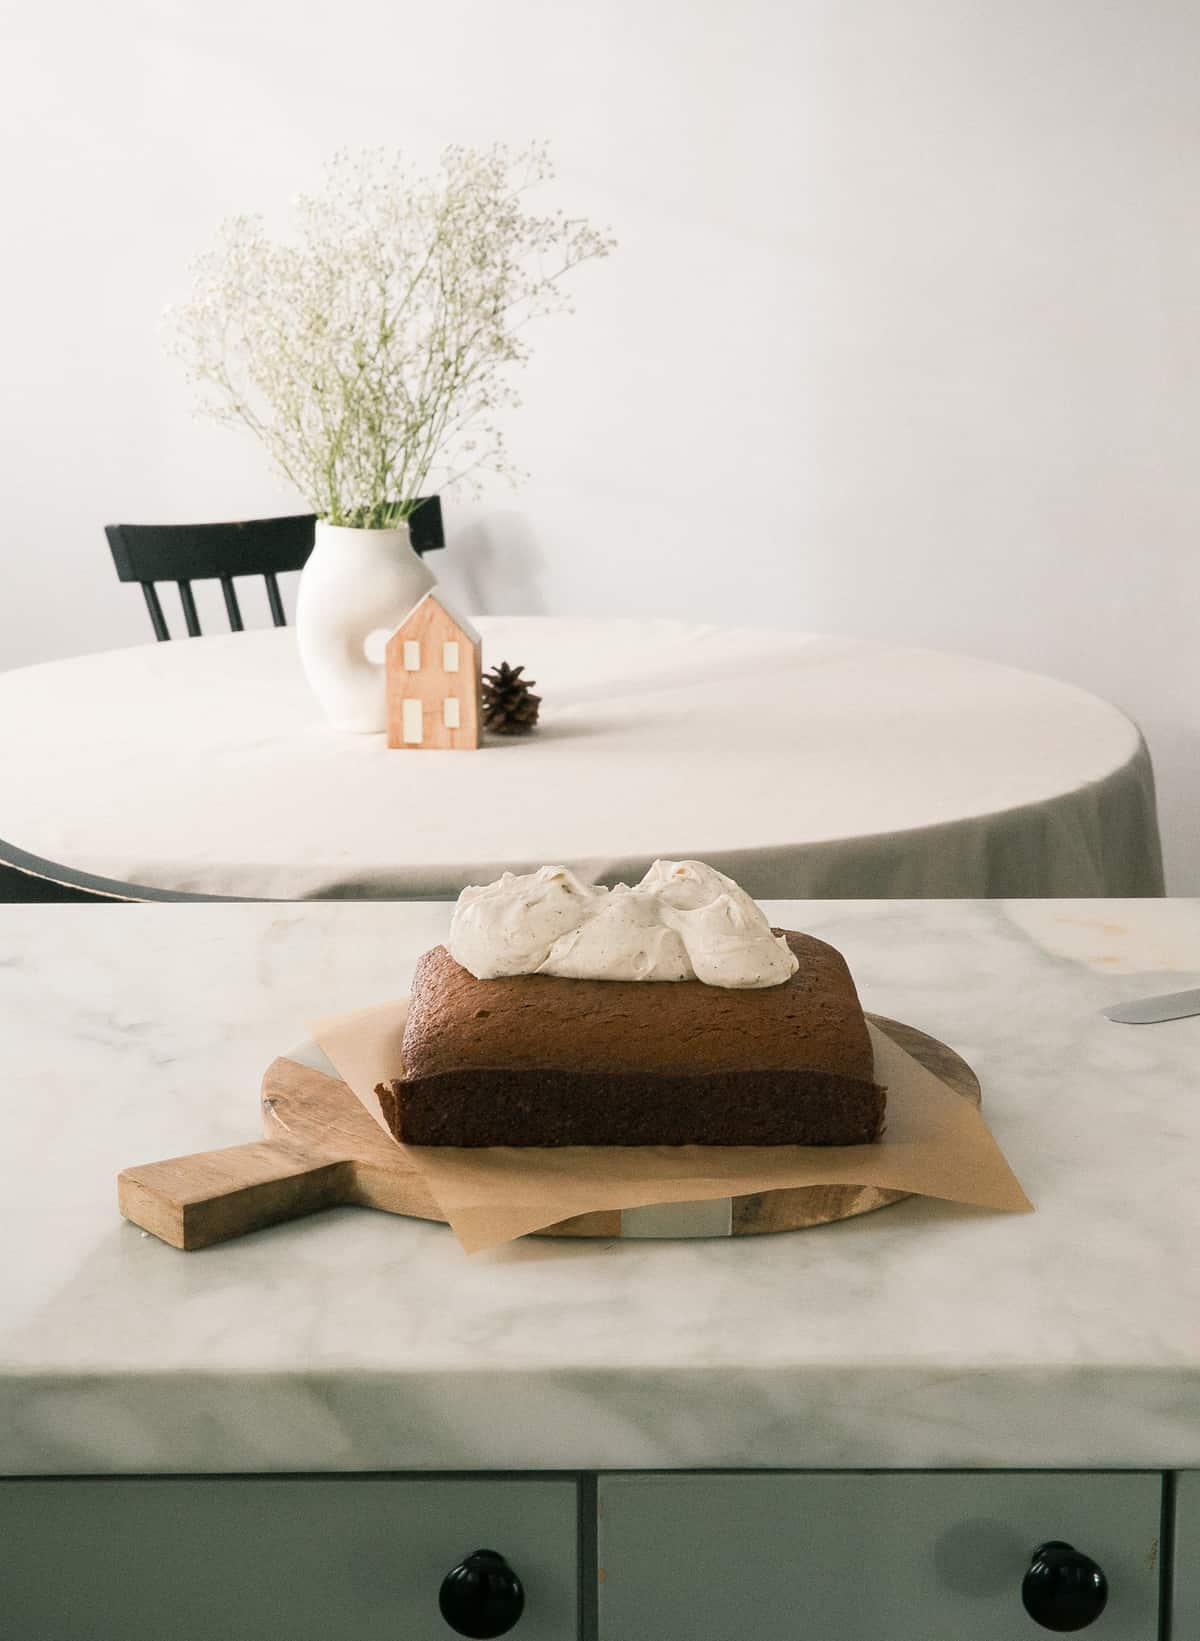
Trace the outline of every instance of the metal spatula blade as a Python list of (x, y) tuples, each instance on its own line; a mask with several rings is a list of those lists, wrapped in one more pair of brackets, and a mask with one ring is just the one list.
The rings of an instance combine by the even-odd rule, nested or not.
[(1108, 1019), (1121, 1023), (1143, 1024), (1163, 1022), (1200, 1014), (1200, 987), (1175, 993), (1157, 996), (1111, 1006), (1101, 1011)]

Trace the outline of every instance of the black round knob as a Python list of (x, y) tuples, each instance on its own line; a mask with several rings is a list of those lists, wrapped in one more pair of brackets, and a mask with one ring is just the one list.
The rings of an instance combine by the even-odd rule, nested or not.
[(495, 1551), (483, 1549), (474, 1552), (445, 1576), (439, 1594), (439, 1609), (448, 1626), (460, 1635), (475, 1638), (498, 1638), (512, 1630), (521, 1617), (524, 1606), (524, 1591), (520, 1580), (502, 1556)]
[(1028, 1614), (1040, 1626), (1056, 1632), (1068, 1632), (1085, 1628), (1097, 1619), (1104, 1609), (1108, 1595), (1107, 1579), (1097, 1563), (1064, 1542), (1050, 1540), (1036, 1548), (1022, 1584), (1022, 1600)]

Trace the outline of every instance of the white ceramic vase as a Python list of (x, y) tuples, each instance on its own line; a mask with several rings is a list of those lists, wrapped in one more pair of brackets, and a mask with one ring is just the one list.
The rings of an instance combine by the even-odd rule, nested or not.
[(387, 530), (337, 527), (318, 520), (313, 551), (301, 573), (296, 614), (297, 639), (304, 672), (331, 725), (345, 731), (366, 733), (386, 730), (386, 683), (381, 640), (435, 584), (435, 578), (411, 546), (407, 523)]

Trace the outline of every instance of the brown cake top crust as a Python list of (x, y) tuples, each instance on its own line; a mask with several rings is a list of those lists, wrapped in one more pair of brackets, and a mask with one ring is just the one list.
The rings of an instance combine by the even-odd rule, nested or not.
[(873, 1078), (873, 1052), (853, 980), (839, 951), (814, 937), (793, 931), (782, 931), (800, 966), (782, 985), (758, 989), (727, 989), (696, 981), (606, 981), (527, 975), (478, 981), (439, 945), (417, 961), (403, 1048), (406, 1076), (413, 1079), (464, 1069), (527, 1068), (659, 1074), (759, 1070), (818, 1070), (869, 1081)]

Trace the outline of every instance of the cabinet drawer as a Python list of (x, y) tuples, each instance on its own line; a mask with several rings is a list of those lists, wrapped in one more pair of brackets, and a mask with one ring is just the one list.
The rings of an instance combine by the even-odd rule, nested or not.
[(437, 1598), (444, 1574), (478, 1548), (500, 1551), (525, 1585), (525, 1611), (513, 1633), (518, 1641), (568, 1641), (577, 1634), (577, 1502), (573, 1480), (347, 1477), (0, 1480), (0, 1633), (25, 1641), (224, 1641), (253, 1637), (255, 1641), (449, 1641), (453, 1634), (440, 1615)]
[(1025, 1612), (1020, 1591), (1034, 1548), (1049, 1540), (1064, 1540), (1100, 1564), (1108, 1582), (1108, 1606), (1088, 1629), (1100, 1641), (1154, 1641), (1157, 1635), (1158, 1549), (1162, 1483), (1159, 1475), (1046, 1473), (610, 1476), (599, 1483), (600, 1641), (726, 1641), (744, 1635), (759, 1641), (794, 1641), (801, 1635), (844, 1641), (885, 1634), (892, 1641), (1030, 1641), (1042, 1631)]

